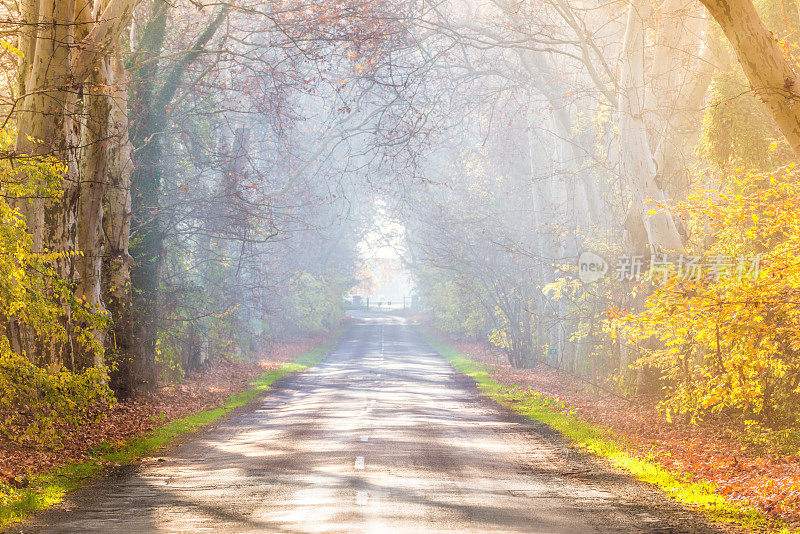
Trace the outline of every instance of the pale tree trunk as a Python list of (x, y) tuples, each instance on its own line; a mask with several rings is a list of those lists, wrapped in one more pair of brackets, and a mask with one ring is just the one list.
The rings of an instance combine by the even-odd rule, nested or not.
[[(79, 227), (77, 245), (81, 254), (76, 260), (76, 295), (97, 311), (109, 310), (114, 324), (126, 322), (129, 316), (130, 266), (128, 247), (130, 228), (130, 177), (132, 170), (132, 150), (128, 136), (127, 96), (128, 78), (123, 65), (118, 44), (114, 53), (106, 57), (93, 59), (94, 66), (84, 89), (84, 119), (81, 138)], [(99, 353), (82, 348), (79, 352), (82, 366), (100, 365), (104, 363)], [(110, 344), (112, 357), (119, 361), (119, 356), (118, 333), (115, 327), (111, 332)], [(93, 327), (92, 332), (97, 344), (104, 347), (107, 333), (104, 329)], [(108, 8), (107, 3), (101, 2), (95, 5), (93, 16), (94, 21)], [(126, 365), (117, 360), (117, 372)], [(109, 245), (109, 255), (105, 254), (106, 240)]]
[[(571, 235), (579, 236), (578, 228), (584, 228), (592, 224), (603, 225), (603, 217), (599, 206), (600, 198), (594, 184), (581, 167), (587, 155), (582, 152), (586, 139), (576, 135), (573, 129), (573, 121), (563, 97), (569, 90), (559, 84), (556, 69), (532, 52), (518, 51), (521, 63), (530, 76), (532, 89), (545, 97), (552, 107), (551, 123), (553, 128), (554, 150), (551, 159), (552, 163), (545, 171), (536, 160), (542, 157), (539, 146), (530, 145), (531, 173), (534, 179), (533, 190), (535, 213), (539, 225), (551, 224), (551, 230), (542, 231), (543, 235), (558, 235), (562, 225), (568, 225)], [(542, 295), (537, 300), (539, 316), (536, 326), (540, 342), (545, 342), (541, 337), (545, 330), (549, 331), (547, 343), (551, 347), (563, 351), (569, 344), (567, 332), (575, 326), (565, 323), (566, 305), (563, 299), (555, 299)], [(564, 258), (578, 255), (578, 245), (554, 238), (548, 240), (540, 236), (538, 245), (540, 257)], [(539, 265), (542, 285), (554, 281), (556, 275), (554, 266)], [(541, 125), (541, 117), (530, 114), (527, 118), (529, 131), (534, 131)], [(548, 329), (542, 322), (545, 317), (552, 323)], [(564, 214), (562, 222), (555, 218), (559, 212)]]
[[(16, 147), (18, 153), (35, 157), (53, 156), (65, 164), (67, 175), (63, 177), (60, 197), (53, 199), (36, 198), (18, 201), (16, 206), (24, 217), (33, 238), (34, 251), (39, 252), (46, 250), (66, 254), (56, 261), (57, 274), (69, 280), (71, 267), (67, 253), (74, 249), (76, 186), (74, 160), (72, 156), (73, 123), (72, 118), (75, 101), (70, 69), (70, 51), (74, 41), (75, 19), (74, 0), (41, 0), (37, 9), (31, 4), (25, 6), (27, 17), (38, 11), (38, 23), (32, 36), (34, 43), (26, 42), (25, 46), (31, 53), (21, 70), (25, 73), (24, 92), (17, 118), (18, 133)], [(20, 349), (39, 359), (40, 363), (53, 364), (72, 363), (63, 346), (53, 340), (38, 346), (32, 343), (33, 333), (25, 332), (19, 336)], [(64, 326), (69, 331), (69, 312), (67, 312)]]
[[(653, 15), (655, 39), (653, 44), (652, 63), (647, 72), (647, 79), (644, 88), (645, 101), (644, 106), (644, 114), (651, 132), (651, 146), (656, 146), (670, 128), (669, 119), (686, 86), (686, 78), (692, 75), (694, 59), (698, 54), (698, 44), (696, 36), (702, 29), (702, 15), (691, 12), (690, 5), (695, 5), (693, 0), (665, 0)], [(640, 16), (646, 15), (640, 12)]]
[(800, 157), (800, 90), (797, 86), (798, 78), (788, 59), (782, 51), (776, 39), (760, 18), (751, 0), (700, 0), (709, 12), (720, 25), (734, 50), (754, 92), (766, 106), (796, 157)]
[[(553, 109), (553, 123), (559, 147), (560, 163), (565, 175), (571, 176), (576, 173), (578, 183), (570, 184), (570, 190), (577, 188), (575, 199), (569, 194), (565, 199), (574, 205), (575, 222), (579, 224), (593, 223), (603, 226), (605, 215), (599, 205), (600, 198), (594, 182), (581, 167), (587, 156), (586, 150), (591, 150), (590, 136), (576, 135), (573, 131), (573, 122), (564, 99), (569, 90), (566, 84), (555, 85), (554, 81), (561, 80), (555, 68), (548, 62), (540, 58), (540, 54), (528, 51), (518, 51), (521, 63), (530, 77), (532, 87), (548, 100)], [(531, 128), (536, 125), (529, 121)]]
[(17, 92), (15, 96), (21, 100), (17, 103), (22, 105), (22, 100), (27, 92), (27, 83), (32, 63), (31, 61), (26, 61), (25, 58), (32, 58), (35, 52), (37, 29), (37, 25), (39, 17), (39, 6), (40, 0), (23, 0), (20, 3), (20, 14), (21, 24), (20, 35), (18, 41), (18, 48), (23, 56), (18, 60), (17, 81)]
[[(17, 117), (18, 130), (16, 152), (32, 156), (54, 156), (67, 163), (68, 158), (68, 140), (72, 132), (72, 114), (74, 106), (74, 92), (67, 89), (71, 86), (70, 55), (74, 34), (74, 2), (67, 0), (39, 0), (39, 6), (27, 5), (29, 15), (38, 14), (38, 25), (30, 30), (33, 34), (25, 40), (29, 55), (21, 69), (26, 76), (24, 83), (24, 96), (21, 100)], [(34, 250), (41, 251), (44, 244), (44, 199), (31, 199), (21, 210), (28, 223), (28, 227), (34, 238)]]
[(670, 0), (659, 7), (652, 65), (649, 69), (645, 108), (647, 125), (650, 132), (650, 146), (655, 149), (654, 156), (660, 186), (670, 200), (684, 201), (691, 186), (689, 168), (696, 159), (694, 153), (699, 135), (706, 95), (721, 52), (705, 30), (710, 22), (702, 7), (691, 0)]
[[(76, 283), (75, 294), (87, 305), (98, 311), (103, 308), (101, 293), (101, 271), (104, 243), (102, 223), (103, 219), (103, 201), (108, 183), (108, 150), (110, 103), (110, 95), (107, 89), (113, 82), (107, 71), (106, 64), (101, 64), (92, 74), (85, 89), (86, 93), (84, 97), (85, 119), (82, 128), (81, 145), (82, 149), (79, 170), (79, 208), (78, 215), (80, 223), (77, 238), (77, 248), (81, 255), (76, 258), (75, 279)], [(97, 352), (83, 348), (79, 350), (80, 361), (79, 368), (102, 364), (102, 360)], [(104, 332), (98, 328), (92, 328), (95, 341), (102, 346), (104, 341)]]
[(692, 79), (675, 105), (674, 111), (669, 117), (669, 128), (658, 144), (654, 156), (658, 172), (666, 194), (675, 201), (684, 201), (691, 187), (689, 169), (696, 160), (695, 149), (701, 132), (700, 127), (705, 106), (707, 92), (714, 73), (721, 60), (711, 48), (705, 48), (697, 66), (692, 72)]
[[(555, 330), (550, 323), (557, 321), (557, 315), (552, 311), (557, 304), (543, 293), (544, 286), (553, 281), (553, 270), (545, 264), (545, 259), (558, 254), (559, 245), (558, 240), (553, 238), (554, 232), (549, 231), (548, 224), (553, 222), (551, 216), (553, 212), (552, 178), (553, 168), (542, 146), (531, 133), (528, 141), (531, 182), (531, 197), (533, 210), (533, 223), (536, 230), (533, 243), (534, 249), (541, 260), (537, 263), (538, 290), (534, 297), (536, 301), (535, 307), (537, 314), (535, 325), (531, 330), (535, 332), (537, 350), (546, 345), (551, 347), (558, 344), (558, 339), (553, 335)], [(530, 132), (535, 132), (541, 118), (533, 113), (532, 101), (528, 107), (527, 120)], [(548, 354), (542, 354), (539, 362), (545, 359)]]
[(656, 179), (657, 171), (645, 123), (645, 37), (644, 20), (650, 15), (649, 0), (630, 5), (622, 53), (618, 109), (620, 156), (622, 171), (627, 182), (633, 203), (632, 210), (642, 218), (650, 249), (664, 251), (681, 249), (683, 245), (681, 236), (672, 215), (667, 208), (657, 206), (651, 203), (666, 205), (667, 199)]
[(131, 214), (131, 178), (133, 171), (133, 147), (129, 138), (128, 99), (129, 77), (124, 67), (120, 54), (113, 60), (114, 77), (117, 89), (110, 101), (109, 150), (108, 155), (109, 186), (105, 190), (103, 227), (106, 240), (103, 261), (103, 297), (112, 320), (112, 326), (107, 344), (116, 366), (112, 379), (112, 385), (117, 393), (123, 397), (131, 394), (131, 365), (130, 358), (134, 351), (131, 312), (131, 267), (132, 259), (129, 252)]
[[(98, 0), (92, 14), (91, 26), (85, 37), (83, 36), (72, 57), (72, 68), (74, 80), (81, 81), (87, 79), (91, 72), (106, 59), (111, 57), (119, 44), (119, 38), (131, 19), (134, 9), (139, 0)], [(83, 10), (78, 15), (86, 15), (87, 11)]]
[[(25, 0), (21, 6), (24, 30), (19, 42), (25, 56), (20, 63), (16, 151), (23, 157), (53, 157), (64, 166), (59, 195), (55, 198), (18, 199), (14, 204), (23, 216), (32, 235), (34, 251), (61, 253), (54, 263), (56, 274), (65, 281), (76, 283), (76, 296), (93, 305), (100, 306), (100, 259), (102, 255), (102, 201), (107, 175), (106, 140), (108, 132), (108, 115), (107, 72), (105, 58), (112, 51), (135, 0), (111, 0), (95, 4), (95, 14), (90, 13), (85, 0)], [(75, 370), (101, 362), (95, 357), (90, 358), (74, 344), (70, 304), (65, 302), (64, 326), (68, 334), (66, 344), (50, 340), (33, 341), (36, 333), (12, 320), (9, 332), (14, 349), (36, 357), (41, 364), (66, 365)], [(80, 135), (75, 129), (79, 87), (84, 88), (86, 117)], [(80, 164), (76, 158), (78, 136), (85, 142)], [(84, 254), (76, 260), (74, 254), (77, 249)], [(98, 341), (103, 339), (97, 331)]]
[[(672, 136), (673, 132), (669, 121), (682, 92), (678, 79), (682, 55), (692, 52), (683, 49), (686, 44), (681, 34), (688, 29), (681, 26), (685, 21), (684, 0), (669, 0), (661, 6), (666, 11), (660, 14), (660, 26), (655, 33), (656, 43), (653, 59), (646, 56), (647, 47), (645, 24), (653, 15), (650, 0), (640, 0), (629, 5), (622, 50), (617, 113), (621, 170), (631, 196), (631, 203), (625, 222), (630, 253), (645, 255), (649, 252), (677, 251), (683, 248), (683, 238), (669, 207), (663, 179), (659, 174), (653, 148)], [(636, 390), (642, 392), (650, 373), (645, 369), (640, 369), (636, 377)], [(640, 293), (633, 297), (627, 296), (626, 307), (641, 308), (646, 294)], [(620, 339), (620, 366), (624, 369), (630, 348)], [(648, 58), (652, 62), (648, 71)]]

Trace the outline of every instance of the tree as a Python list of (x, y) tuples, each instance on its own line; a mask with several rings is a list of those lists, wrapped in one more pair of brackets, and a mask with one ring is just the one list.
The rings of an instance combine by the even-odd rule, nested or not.
[(800, 108), (797, 104), (800, 95), (797, 88), (798, 76), (788, 57), (771, 31), (769, 31), (756, 10), (752, 0), (700, 0), (708, 11), (719, 24), (731, 44), (750, 83), (752, 89), (765, 105), (796, 157), (800, 157)]
[[(16, 152), (20, 158), (53, 156), (65, 165), (57, 199), (33, 198), (21, 199), (16, 203), (32, 235), (34, 251), (56, 252), (56, 274), (65, 280), (75, 282), (75, 297), (90, 308), (101, 309), (100, 268), (104, 242), (100, 230), (102, 223), (102, 203), (108, 183), (107, 156), (105, 146), (114, 87), (114, 75), (120, 73), (113, 56), (120, 51), (119, 38), (129, 19), (135, 4), (134, 0), (111, 0), (90, 5), (80, 0), (55, 1), (29, 0), (21, 4), (19, 48)], [(80, 344), (71, 341), (63, 344), (37, 343), (21, 324), (11, 322), (12, 347), (31, 356), (47, 354), (50, 361), (79, 369), (98, 364), (96, 353), (79, 348)], [(65, 301), (65, 322), (71, 323), (71, 304)], [(76, 149), (83, 141), (83, 155), (76, 156)], [(103, 333), (97, 330), (95, 340), (102, 344)], [(75, 113), (79, 104), (83, 106), (83, 114)], [(21, 180), (34, 178), (21, 176)]]
[(160, 272), (163, 260), (163, 230), (161, 226), (160, 203), (162, 175), (163, 139), (169, 120), (168, 108), (188, 68), (198, 59), (225, 19), (229, 8), (227, 4), (222, 5), (163, 80), (158, 77), (159, 59), (165, 44), (167, 26), (172, 10), (170, 4), (162, 0), (154, 0), (150, 7), (150, 16), (145, 25), (135, 49), (139, 62), (143, 56), (147, 61), (144, 66), (131, 65), (135, 75), (132, 88), (133, 94), (132, 105), (135, 123), (130, 139), (137, 156), (131, 179), (131, 231), (138, 235), (132, 250), (131, 288), (132, 292), (130, 313), (121, 316), (115, 325), (120, 331), (118, 350), (129, 362), (121, 369), (129, 374), (119, 376), (119, 389), (126, 394), (139, 390), (148, 391), (156, 386), (155, 354), (158, 331), (158, 312)]
[[(328, 123), (318, 125), (326, 133), (280, 158), (274, 157), (293, 139), (285, 133), (301, 119), (286, 102), (296, 94), (310, 97), (334, 81), (319, 73), (338, 69), (337, 92), (360, 83), (374, 70), (369, 66), (390, 36), (391, 17), (382, 16), (382, 4), (342, 1), (321, 5), (253, 6), (232, 1), (196, 11), (194, 3), (176, 4), (156, 0), (140, 11), (129, 62), (133, 76), (131, 104), (133, 123), (130, 140), (136, 152), (131, 184), (131, 232), (135, 237), (131, 246), (131, 308), (126, 321), (115, 323), (119, 351), (127, 362), (117, 383), (126, 391), (149, 390), (156, 384), (156, 355), (163, 312), (164, 264), (172, 251), (202, 255), (203, 260), (220, 267), (217, 276), (230, 275), (222, 265), (236, 264), (235, 284), (254, 284), (266, 275), (250, 258), (260, 252), (262, 243), (277, 238), (275, 204), (293, 199), (307, 172), (340, 141), (341, 128), (353, 114), (338, 103), (332, 107)], [(191, 178), (181, 174), (176, 167), (165, 173), (170, 158), (204, 144), (215, 149), (186, 155), (199, 175), (213, 180), (199, 183), (205, 193), (190, 187)], [(186, 212), (177, 197), (186, 202), (189, 192), (199, 194), (186, 206), (210, 208), (204, 214)], [(179, 287), (197, 289), (193, 275), (174, 278), (169, 279)], [(227, 296), (239, 295), (245, 301), (254, 296), (240, 286)], [(296, 157), (308, 146), (316, 146), (305, 163)], [(171, 132), (180, 131), (185, 135), (177, 141), (169, 138)], [(276, 154), (263, 154), (265, 146), (276, 149)], [(247, 139), (258, 135), (261, 146)], [(171, 310), (187, 310), (171, 302)], [(325, 63), (327, 68), (318, 70), (313, 66)], [(330, 93), (329, 103), (340, 97)], [(212, 221), (211, 213), (222, 215)], [(169, 186), (180, 187), (174, 194)]]

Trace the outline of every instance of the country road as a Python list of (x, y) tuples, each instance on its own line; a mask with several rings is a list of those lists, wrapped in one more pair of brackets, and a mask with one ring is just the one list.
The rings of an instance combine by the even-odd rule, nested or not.
[(480, 395), (470, 380), (454, 372), (401, 318), (363, 314), (322, 365), (279, 382), (255, 408), (241, 412), (157, 457), (93, 483), (72, 495), (61, 505), (11, 529), (16, 532), (201, 532), (526, 532), (559, 533), (616, 532), (718, 532), (699, 515), (684, 510), (656, 490), (635, 481), (574, 450), (546, 428), (526, 422)]

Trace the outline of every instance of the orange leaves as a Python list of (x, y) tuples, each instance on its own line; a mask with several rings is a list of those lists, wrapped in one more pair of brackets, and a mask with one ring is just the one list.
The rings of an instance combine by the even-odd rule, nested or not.
[(793, 408), (800, 400), (797, 389), (791, 385), (800, 379), (800, 366), (796, 353), (800, 345), (800, 197), (800, 178), (791, 166), (769, 174), (741, 173), (731, 177), (731, 189), (718, 193), (699, 193), (690, 197), (684, 208), (698, 241), (688, 253), (702, 256), (704, 265), (721, 257), (730, 258), (729, 267), (717, 274), (687, 283), (674, 277), (655, 289), (644, 312), (629, 318), (628, 323), (643, 355), (637, 364), (658, 370), (666, 393), (662, 406), (665, 411), (700, 418), (710, 413), (731, 411), (776, 427), (794, 424), (798, 418)]

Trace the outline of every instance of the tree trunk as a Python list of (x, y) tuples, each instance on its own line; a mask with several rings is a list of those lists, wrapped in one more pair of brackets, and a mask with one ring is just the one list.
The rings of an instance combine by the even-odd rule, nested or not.
[(131, 358), (135, 350), (132, 328), (130, 271), (132, 259), (129, 253), (131, 202), (131, 177), (133, 169), (132, 155), (133, 151), (128, 132), (128, 100), (129, 78), (119, 53), (112, 63), (117, 90), (110, 103), (109, 137), (110, 141), (108, 156), (109, 184), (105, 191), (103, 228), (106, 240), (103, 261), (103, 297), (112, 321), (107, 343), (107, 349), (114, 364), (110, 383), (118, 396), (124, 398), (132, 394)]
[[(164, 236), (159, 214), (162, 177), (163, 149), (162, 137), (168, 125), (168, 108), (187, 68), (197, 59), (223, 22), (228, 8), (224, 5), (196, 40), (189, 52), (172, 68), (161, 86), (156, 88), (156, 75), (159, 63), (155, 59), (138, 69), (134, 91), (134, 103), (135, 125), (131, 138), (132, 143), (136, 150), (136, 158), (132, 178), (132, 194), (131, 228), (137, 237), (131, 251), (134, 260), (131, 272), (131, 281), (133, 286), (132, 305), (132, 329), (135, 348), (131, 362), (132, 389), (143, 391), (151, 390), (156, 386), (155, 349), (158, 335), (159, 301), (158, 289), (162, 264)], [(151, 8), (152, 18), (145, 29), (138, 47), (139, 53), (155, 58), (159, 56), (163, 47), (170, 5), (163, 0), (154, 0)]]
[(645, 63), (644, 50), (646, 45), (643, 19), (649, 16), (650, 10), (648, 0), (630, 5), (623, 48), (618, 109), (620, 154), (623, 172), (631, 193), (634, 209), (643, 220), (650, 247), (655, 250), (681, 250), (683, 242), (672, 215), (667, 209), (651, 205), (650, 200), (663, 205), (668, 201), (656, 179), (657, 173), (645, 123), (645, 86), (644, 75)]
[[(100, 292), (102, 247), (102, 200), (107, 181), (107, 146), (110, 74), (105, 68), (108, 51), (112, 50), (135, 4), (134, 0), (112, 0), (95, 3), (94, 13), (90, 13), (85, 0), (23, 0), (20, 13), (24, 23), (19, 43), (23, 56), (19, 63), (16, 152), (25, 156), (54, 158), (63, 165), (59, 195), (54, 198), (36, 196), (11, 202), (25, 218), (35, 252), (54, 252), (60, 254), (54, 261), (55, 273), (66, 282), (75, 284), (76, 297), (95, 307), (103, 306)], [(34, 341), (35, 332), (11, 320), (9, 331), (13, 350), (36, 356), (41, 364), (65, 365), (74, 370), (102, 363), (96, 351), (78, 346), (73, 337), (72, 304), (65, 301), (63, 320), (68, 339), (64, 343), (53, 340)], [(83, 120), (76, 120), (80, 94), (84, 95)], [(78, 160), (77, 140), (80, 136), (84, 147)], [(102, 342), (102, 332), (95, 328), (95, 340)]]
[[(81, 144), (82, 148), (79, 170), (79, 223), (76, 248), (82, 253), (76, 259), (76, 284), (75, 293), (87, 305), (97, 310), (104, 308), (101, 296), (101, 270), (104, 246), (103, 223), (103, 202), (108, 183), (108, 150), (110, 107), (110, 95), (107, 89), (114, 81), (107, 71), (107, 67), (104, 63), (91, 74), (84, 98), (85, 118), (82, 128)], [(87, 347), (81, 347), (76, 356), (78, 368), (83, 368), (104, 363), (98, 352)], [(102, 347), (105, 333), (101, 328), (93, 327), (92, 331), (96, 342)]]
[(132, 88), (134, 126), (131, 132), (130, 142), (136, 151), (136, 155), (130, 179), (130, 229), (138, 237), (129, 250), (133, 260), (130, 267), (131, 299), (127, 325), (119, 325), (125, 334), (130, 334), (131, 350), (126, 361), (125, 384), (120, 386), (130, 393), (151, 391), (155, 386), (155, 345), (157, 337), (158, 297), (162, 242), (158, 211), (161, 178), (160, 167), (162, 154), (160, 137), (166, 120), (154, 112), (154, 101), (156, 93), (155, 81), (159, 63), (156, 58), (161, 54), (164, 43), (170, 6), (163, 0), (153, 0), (151, 7), (151, 17), (143, 31), (137, 50), (151, 61), (137, 70)]
[(705, 98), (715, 67), (715, 58), (704, 31), (711, 22), (700, 5), (691, 0), (670, 0), (660, 6), (656, 20), (656, 35), (652, 63), (648, 73), (648, 80), (645, 104), (645, 116), (650, 135), (650, 147), (654, 149), (654, 156), (659, 186), (671, 201), (684, 201), (689, 191), (691, 172), (687, 169), (695, 159), (694, 154), (704, 111)]
[(39, 15), (39, 6), (40, 0), (23, 0), (20, 4), (20, 17), (22, 25), (18, 42), (18, 48), (21, 53), (21, 57), (18, 62), (17, 81), (17, 93), (15, 96), (20, 99), (19, 104), (24, 104), (23, 99), (27, 93), (27, 84), (33, 62), (29, 60), (34, 57), (37, 38), (37, 26)]
[(709, 12), (720, 25), (734, 50), (754, 92), (766, 106), (796, 157), (800, 157), (800, 97), (797, 85), (798, 80), (796, 74), (772, 33), (768, 30), (759, 16), (751, 0), (700, 0)]
[(160, 165), (163, 154), (161, 143), (158, 139), (151, 139), (143, 146), (138, 147), (137, 159), (132, 176), (132, 195), (131, 226), (137, 240), (131, 250), (134, 261), (131, 271), (131, 282), (134, 289), (132, 297), (133, 322), (132, 327), (135, 351), (132, 357), (131, 368), (132, 386), (135, 391), (150, 391), (156, 386), (155, 351), (158, 332), (159, 286), (163, 252), (163, 237), (160, 220), (158, 201), (161, 183), (161, 172)]
[[(73, 46), (75, 26), (74, 0), (41, 0), (37, 9), (27, 2), (24, 8), (28, 17), (38, 12), (38, 23), (23, 43), (31, 55), (24, 59), (21, 72), (28, 78), (20, 82), (20, 88), (24, 87), (24, 95), (17, 118), (17, 131), (16, 152), (34, 157), (53, 156), (65, 165), (65, 175), (61, 181), (62, 189), (58, 198), (48, 199), (41, 198), (21, 199), (14, 203), (24, 217), (33, 238), (34, 251), (40, 252), (45, 250), (64, 254), (54, 262), (57, 274), (68, 281), (72, 275), (72, 264), (69, 252), (74, 251), (77, 201), (76, 172), (73, 152), (73, 115), (75, 108), (75, 92), (71, 90), (70, 51)], [(67, 364), (74, 367), (69, 340), (66, 346), (51, 339), (47, 344), (33, 345), (33, 333), (20, 329), (20, 335), (13, 343), (43, 364)], [(65, 303), (64, 327), (70, 332), (69, 305)]]

